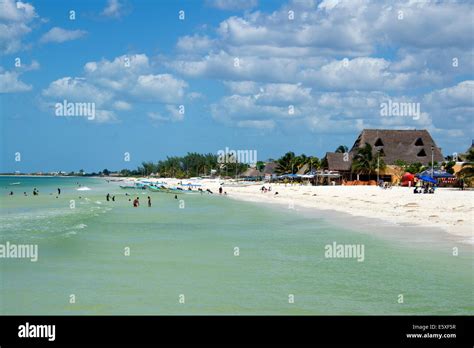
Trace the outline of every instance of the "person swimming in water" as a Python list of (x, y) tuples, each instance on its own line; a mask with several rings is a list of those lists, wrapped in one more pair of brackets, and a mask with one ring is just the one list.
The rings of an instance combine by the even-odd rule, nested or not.
[(57, 189), (58, 193), (58, 197), (61, 193), (61, 189), (59, 188)]
[(112, 196), (112, 201), (116, 202), (115, 201), (115, 196)]
[(139, 207), (139, 197), (137, 197), (133, 202), (133, 207)]
[(107, 201), (110, 201), (110, 195), (111, 194), (107, 193), (106, 198)]
[(152, 197), (148, 196), (148, 207), (151, 207), (151, 198)]

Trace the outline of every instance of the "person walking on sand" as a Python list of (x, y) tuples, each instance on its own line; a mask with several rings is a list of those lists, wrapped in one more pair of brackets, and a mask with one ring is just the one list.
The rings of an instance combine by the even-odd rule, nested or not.
[(152, 203), (151, 205), (151, 198), (152, 197), (148, 196), (148, 207), (151, 207)]

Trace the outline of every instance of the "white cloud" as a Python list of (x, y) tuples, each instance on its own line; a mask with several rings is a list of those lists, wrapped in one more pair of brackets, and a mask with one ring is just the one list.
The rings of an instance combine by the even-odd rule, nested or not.
[(103, 89), (99, 88), (88, 82), (85, 78), (71, 77), (64, 77), (50, 83), (48, 87), (42, 91), (42, 96), (54, 99), (55, 102), (59, 102), (65, 99), (72, 102), (93, 102), (97, 104), (96, 107), (101, 107), (111, 101), (113, 97), (112, 93)]
[(16, 2), (13, 0), (2, 0), (0, 3), (0, 52), (4, 54), (9, 54), (14, 53), (23, 49), (24, 45), (22, 41), (24, 37), (32, 31), (31, 25), (36, 18), (39, 18), (34, 8), (31, 4), (22, 2), (20, 1)]
[[(111, 60), (103, 59), (99, 61), (92, 61), (85, 64), (83, 77), (64, 77), (50, 83), (48, 87), (42, 91), (42, 96), (47, 100), (57, 101), (66, 100), (74, 102), (96, 102), (96, 108), (102, 109), (101, 122), (116, 121), (118, 117), (114, 111), (121, 112), (126, 112), (134, 108), (134, 104), (176, 104), (185, 100), (188, 83), (170, 74), (164, 74), (156, 73), (156, 68), (150, 64), (147, 56), (143, 54), (136, 54), (132, 55), (122, 55)], [(182, 115), (174, 114), (175, 110), (167, 106), (167, 110), (171, 115), (168, 120), (173, 121), (182, 120)]]
[(106, 17), (117, 18), (118, 18), (122, 17), (125, 13), (125, 6), (118, 0), (108, 0), (107, 5), (104, 9), (101, 14)]
[(32, 90), (32, 86), (23, 82), (19, 80), (19, 73), (12, 71), (4, 71), (0, 68), (0, 93), (9, 93), (24, 92)]
[(163, 112), (167, 114), (167, 116), (162, 116), (164, 115), (160, 112), (156, 111), (152, 111), (147, 113), (148, 117), (153, 121), (160, 122), (180, 122), (184, 120), (184, 114), (179, 112), (179, 107), (175, 105), (167, 105), (166, 104), (165, 109)]
[(117, 110), (128, 110), (132, 109), (132, 105), (131, 104), (124, 101), (119, 101), (121, 100), (114, 102), (114, 108)]
[(258, 4), (258, 0), (206, 0), (206, 4), (211, 7), (213, 7), (222, 10), (241, 10), (250, 9), (256, 7)]
[(466, 80), (468, 81), (463, 81), (454, 86), (448, 87), (442, 89), (436, 90), (430, 93), (425, 96), (425, 102), (428, 104), (436, 103), (438, 105), (442, 105), (445, 107), (474, 107), (474, 80)]
[(253, 81), (224, 81), (224, 83), (229, 89), (231, 93), (236, 94), (254, 94), (258, 92), (259, 90), (258, 83)]
[(163, 116), (158, 112), (148, 112), (147, 114), (149, 118), (153, 121), (157, 121), (162, 122), (170, 121), (169, 117), (165, 117)]
[(182, 80), (176, 78), (169, 74), (158, 74), (156, 75), (150, 74), (148, 75), (142, 75), (138, 76), (136, 83), (132, 88), (131, 93), (140, 99), (150, 101), (158, 101), (168, 103), (175, 103), (181, 101), (184, 96), (187, 83)]
[(117, 116), (116, 115), (113, 111), (101, 109), (99, 109), (95, 111), (95, 121), (98, 123), (114, 123), (118, 122)]
[(166, 108), (168, 112), (170, 115), (170, 120), (174, 121), (175, 122), (184, 120), (184, 112), (180, 112), (179, 109), (179, 107), (175, 105), (166, 105)]
[(474, 111), (474, 81), (468, 80), (460, 82), (456, 85), (433, 91), (425, 95), (422, 102), (423, 107), (428, 110), (436, 126), (445, 129), (460, 129), (464, 132), (468, 132), (468, 136), (472, 136), (472, 126)]
[(274, 128), (275, 128), (275, 122), (272, 120), (246, 120), (242, 121), (237, 121), (237, 126), (241, 128), (246, 128), (265, 129), (270, 130)]
[(184, 36), (179, 38), (176, 46), (178, 50), (183, 51), (190, 52), (194, 53), (205, 52), (211, 49), (216, 42), (207, 36), (203, 36), (196, 34), (192, 36)]
[(53, 27), (53, 28), (43, 35), (40, 40), (41, 43), (47, 43), (51, 42), (58, 43), (75, 40), (81, 38), (87, 34), (87, 32), (82, 30), (68, 30), (61, 28), (57, 27)]

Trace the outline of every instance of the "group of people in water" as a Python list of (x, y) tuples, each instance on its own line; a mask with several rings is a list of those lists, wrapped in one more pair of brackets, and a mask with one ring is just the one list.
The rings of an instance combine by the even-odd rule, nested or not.
[[(139, 202), (139, 197), (136, 197), (133, 201), (133, 207), (139, 207), (140, 203)], [(149, 195), (147, 198), (148, 201), (147, 202), (148, 207), (151, 207), (152, 205), (151, 198)], [(130, 198), (129, 201), (131, 200)]]
[[(39, 192), (35, 187), (32, 192), (33, 195), (35, 196), (39, 195)], [(12, 191), (10, 191), (9, 195), (12, 196), (14, 195), (14, 192)], [(60, 195), (61, 191), (59, 187), (57, 190), (58, 190), (58, 195)], [(22, 194), (24, 194), (24, 196), (28, 196), (27, 192), (26, 191)]]

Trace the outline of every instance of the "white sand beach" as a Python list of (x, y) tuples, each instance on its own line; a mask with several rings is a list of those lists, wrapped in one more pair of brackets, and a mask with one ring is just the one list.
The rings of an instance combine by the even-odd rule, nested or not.
[[(208, 188), (217, 194), (220, 184), (224, 183), (223, 189), (227, 193), (228, 197), (241, 200), (271, 204), (284, 204), (296, 208), (313, 208), (319, 210), (330, 210), (349, 214), (355, 216), (380, 219), (388, 222), (397, 224), (440, 228), (450, 234), (461, 237), (465, 242), (474, 243), (473, 226), (473, 216), (474, 191), (445, 188), (438, 188), (434, 194), (413, 194), (413, 188), (401, 187), (394, 187), (390, 189), (384, 189), (374, 186), (312, 186), (284, 184), (251, 184), (247, 186), (235, 185), (231, 182), (222, 180), (205, 180), (193, 181), (200, 184), (204, 190)], [(191, 180), (165, 179), (160, 179), (161, 182), (165, 182), (172, 186), (180, 182), (187, 183)], [(262, 186), (271, 187), (271, 191), (264, 193), (260, 190)]]

